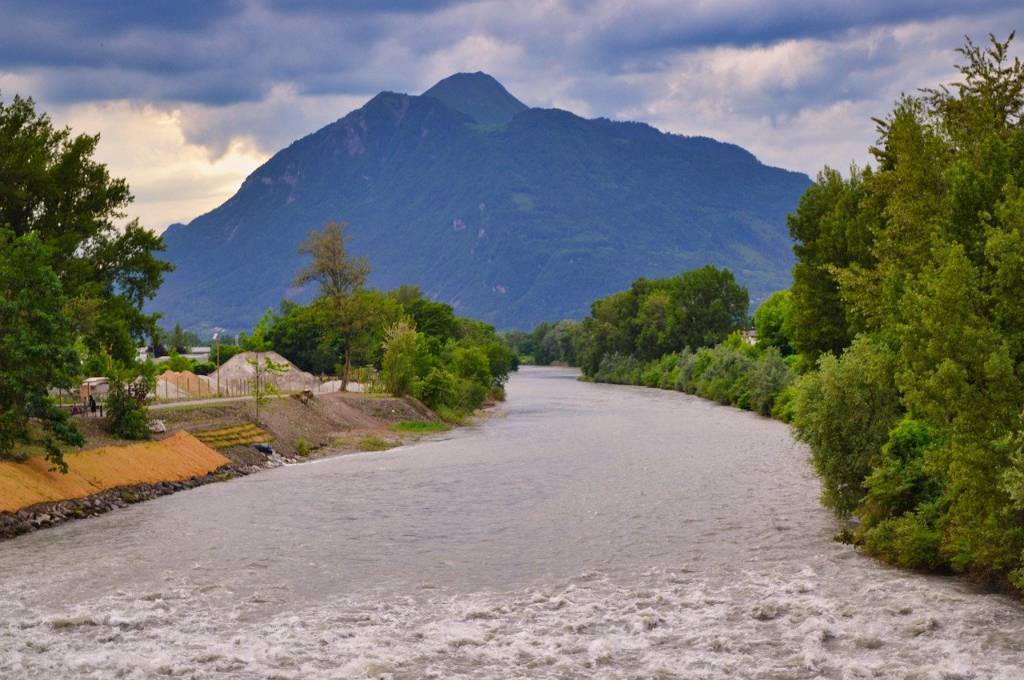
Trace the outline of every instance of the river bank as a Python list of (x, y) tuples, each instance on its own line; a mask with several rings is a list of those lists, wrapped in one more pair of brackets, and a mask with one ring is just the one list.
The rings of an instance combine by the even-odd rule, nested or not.
[[(127, 442), (111, 438), (103, 431), (99, 419), (84, 419), (80, 425), (88, 440), (84, 450), (67, 452), (69, 475), (53, 472), (41, 457), (22, 462), (0, 462), (0, 540), (92, 516), (206, 484), (233, 479), (286, 464), (369, 450), (383, 450), (421, 439), (426, 434), (447, 428), (432, 411), (415, 399), (348, 393), (334, 393), (304, 398), (288, 396), (275, 399), (261, 410), (258, 425), (251, 399), (212, 403), (198, 402), (153, 410), (167, 431), (146, 442)], [(266, 442), (274, 448), (273, 456), (258, 452), (251, 445), (256, 442)]]

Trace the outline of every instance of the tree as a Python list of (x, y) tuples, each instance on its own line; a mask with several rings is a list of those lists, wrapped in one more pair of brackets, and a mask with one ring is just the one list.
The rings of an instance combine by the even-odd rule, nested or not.
[(194, 333), (183, 329), (180, 324), (176, 324), (168, 337), (169, 348), (179, 353), (187, 353), (191, 351), (191, 348), (199, 344), (199, 337)]
[(331, 346), (327, 332), (331, 323), (329, 300), (319, 299), (308, 305), (304, 305), (287, 301), (282, 304), (279, 312), (266, 334), (266, 339), (274, 349), (303, 370), (318, 374), (332, 374), (340, 356), (340, 350)]
[(344, 362), (342, 380), (342, 390), (346, 389), (353, 362), (374, 362), (380, 357), (379, 353), (382, 347), (384, 328), (401, 318), (401, 307), (390, 297), (377, 291), (360, 290), (349, 296), (340, 300), (334, 308), (334, 315), (331, 326), (327, 334), (330, 342), (344, 354)]
[[(596, 301), (591, 305), (591, 313), (579, 326), (565, 329), (572, 337), (563, 345), (563, 351), (570, 351), (587, 376), (596, 376), (605, 357), (615, 355), (650, 360), (687, 348), (694, 349), (715, 345), (746, 324), (749, 299), (746, 289), (739, 285), (730, 271), (708, 265), (670, 278), (653, 280), (637, 279), (629, 289)], [(542, 356), (548, 354), (548, 347), (533, 347)], [(535, 334), (535, 342), (544, 342)], [(544, 328), (544, 336), (551, 329)]]
[[(0, 458), (11, 455), (18, 442), (28, 444), (39, 439), (47, 451), (47, 458), (58, 470), (67, 471), (59, 443), (81, 445), (84, 439), (68, 421), (67, 414), (54, 404), (47, 393), (50, 387), (69, 388), (78, 372), (78, 357), (74, 349), (73, 325), (64, 312), (65, 301), (58, 277), (49, 264), (49, 252), (35, 233), (16, 236), (8, 229), (0, 228), (0, 366)], [(30, 426), (31, 419), (37, 419), (45, 431), (41, 435)]]
[(709, 264), (701, 268), (684, 273), (671, 282), (672, 297), (676, 318), (672, 323), (675, 333), (675, 338), (670, 351), (677, 351), (685, 347), (693, 349), (714, 345), (722, 341), (731, 333), (746, 325), (749, 296), (747, 290), (737, 283), (734, 276), (728, 269), (717, 269)]
[(312, 231), (299, 249), (300, 253), (310, 255), (313, 260), (300, 271), (295, 280), (296, 285), (303, 286), (311, 282), (318, 282), (321, 297), (328, 300), (333, 312), (336, 335), (341, 341), (344, 354), (344, 364), (341, 389), (346, 391), (350, 376), (353, 354), (364, 348), (360, 341), (365, 339), (367, 329), (370, 325), (362, 315), (365, 300), (354, 300), (354, 294), (363, 287), (370, 270), (368, 261), (364, 258), (349, 256), (346, 249), (347, 238), (344, 233), (347, 223), (329, 222), (319, 231)]
[(269, 337), (271, 329), (275, 320), (273, 310), (268, 308), (254, 327), (251, 334), (241, 334), (239, 341), (241, 347), (246, 351), (251, 351), (262, 352), (272, 350), (272, 343)]
[(311, 282), (318, 282), (321, 295), (330, 298), (345, 298), (364, 286), (370, 270), (368, 261), (361, 257), (352, 257), (347, 253), (346, 244), (349, 238), (344, 233), (348, 224), (344, 222), (329, 222), (319, 231), (312, 231), (299, 248), (299, 253), (312, 256), (312, 261), (300, 271), (295, 280), (296, 285), (303, 286)]
[[(975, 45), (969, 38), (961, 50), (960, 81), (901, 98), (888, 116), (877, 119), (878, 141), (871, 150), (878, 168), (853, 172), (847, 181), (828, 170), (806, 194), (790, 224), (797, 257), (792, 290), (796, 348), (808, 360), (825, 353), (817, 373), (806, 375), (797, 390), (797, 426), (812, 447), (828, 500), (841, 513), (857, 513), (864, 529), (855, 536), (869, 551), (897, 564), (949, 568), (992, 579), (1010, 578), (1024, 590), (1024, 526), (1013, 480), (1020, 462), (1011, 445), (1022, 429), (1019, 411), (1024, 398), (1024, 218), (1024, 62), (1009, 57), (1012, 34), (1005, 42), (990, 35), (988, 46)], [(894, 417), (906, 412), (909, 418), (893, 430)], [(828, 357), (850, 344), (840, 360)]]
[(47, 263), (60, 281), (73, 328), (90, 351), (105, 352), (121, 362), (135, 361), (136, 345), (150, 335), (155, 325), (155, 316), (142, 313), (143, 303), (154, 295), (170, 265), (156, 258), (154, 253), (163, 250), (163, 240), (134, 221), (119, 229), (114, 222), (123, 217), (132, 197), (125, 179), (111, 178), (106, 166), (93, 159), (99, 136), (72, 135), (70, 129), (55, 129), (47, 115), (36, 112), (33, 100), (15, 97), (10, 104), (0, 103), (0, 224), (13, 232), (16, 238), (33, 233), (45, 248)]
[(793, 324), (792, 297), (789, 290), (776, 291), (758, 307), (753, 319), (759, 345), (778, 349), (781, 354), (785, 356), (793, 353)]
[(795, 213), (787, 218), (797, 260), (793, 270), (793, 284), (791, 289), (793, 322), (793, 344), (798, 351), (807, 356), (811, 366), (822, 353), (840, 354), (850, 343), (853, 335), (849, 318), (850, 312), (841, 301), (837, 268), (848, 267), (855, 263), (869, 265), (872, 259), (870, 246), (873, 238), (869, 225), (873, 217), (861, 210), (871, 173), (853, 168), (849, 180), (844, 180), (838, 171), (826, 167), (801, 199)]
[(47, 397), (49, 387), (69, 387), (78, 372), (77, 356), (82, 353), (92, 366), (136, 363), (136, 345), (154, 332), (156, 316), (142, 313), (143, 303), (153, 296), (170, 266), (153, 255), (164, 248), (160, 238), (133, 221), (119, 229), (116, 225), (132, 198), (126, 181), (110, 177), (106, 167), (92, 159), (99, 136), (72, 135), (70, 129), (55, 129), (47, 115), (36, 112), (33, 100), (16, 97), (10, 104), (0, 103), (0, 275), (6, 279), (0, 289), (4, 318), (0, 320), (0, 408), (0, 454), (8, 454), (16, 442), (34, 438), (31, 419), (38, 419), (46, 434), (41, 438), (56, 469), (67, 470), (57, 443), (81, 444), (83, 439)]

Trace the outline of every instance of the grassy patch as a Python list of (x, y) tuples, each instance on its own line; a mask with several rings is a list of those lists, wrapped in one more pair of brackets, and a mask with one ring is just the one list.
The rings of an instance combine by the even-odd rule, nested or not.
[(414, 433), (429, 433), (442, 432), (451, 429), (451, 425), (443, 422), (423, 421), (402, 421), (391, 426), (391, 429), (397, 432)]
[(466, 421), (466, 416), (460, 412), (445, 406), (440, 406), (435, 409), (436, 414), (446, 423), (453, 425), (463, 425)]
[(192, 433), (195, 437), (212, 448), (227, 448), (232, 446), (245, 445), (269, 441), (272, 437), (265, 431), (252, 423), (237, 426)]
[(363, 438), (359, 443), (359, 449), (363, 451), (382, 451), (395, 447), (396, 443), (382, 438), (375, 435), (371, 435)]

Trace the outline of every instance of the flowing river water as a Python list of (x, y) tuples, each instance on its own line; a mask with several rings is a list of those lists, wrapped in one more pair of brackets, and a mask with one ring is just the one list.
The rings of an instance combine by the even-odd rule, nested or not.
[(780, 423), (673, 392), (580, 383), (571, 370), (525, 369), (511, 379), (508, 402), (481, 424), (402, 449), (332, 458), (192, 490), (0, 544), (0, 678), (785, 678), (1024, 678), (1024, 607), (1007, 597), (979, 592), (961, 580), (895, 571), (830, 540), (838, 527), (817, 501), (818, 487), (804, 450)]

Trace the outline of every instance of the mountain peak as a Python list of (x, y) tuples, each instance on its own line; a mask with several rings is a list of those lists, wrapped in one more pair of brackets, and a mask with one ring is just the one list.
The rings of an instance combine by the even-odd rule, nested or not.
[(508, 92), (501, 83), (488, 74), (478, 71), (474, 73), (457, 73), (443, 79), (422, 94), (438, 99), (451, 108), (471, 117), (481, 124), (503, 124), (508, 122), (518, 113), (528, 107)]

